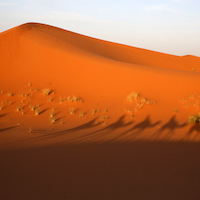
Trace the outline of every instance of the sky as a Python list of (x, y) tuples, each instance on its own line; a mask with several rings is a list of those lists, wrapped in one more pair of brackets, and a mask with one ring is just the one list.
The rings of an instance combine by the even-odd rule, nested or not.
[(24, 23), (31, 22), (37, 22), (47, 24), (85, 35), (105, 40), (165, 53), (176, 55), (191, 55), (200, 56), (200, 0), (56, 0), (0, 0), (0, 32), (4, 31)]

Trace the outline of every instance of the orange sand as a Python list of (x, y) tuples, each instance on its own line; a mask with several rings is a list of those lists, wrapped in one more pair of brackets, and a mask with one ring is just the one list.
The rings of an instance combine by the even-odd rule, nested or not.
[[(199, 87), (200, 69), (200, 58), (189, 55), (181, 57), (113, 43), (100, 40), (81, 35), (47, 25), (34, 23), (27, 23), (4, 32), (0, 33), (0, 64), (1, 68), (0, 79), (0, 157), (1, 161), (0, 174), (1, 179), (0, 198), (8, 200), (17, 199), (66, 199), (70, 200), (81, 199), (138, 199), (160, 199), (200, 199), (199, 189), (200, 183), (198, 175), (200, 166), (199, 157), (200, 126), (198, 123), (194, 125), (188, 124), (188, 116), (199, 114), (200, 91)], [(126, 97), (133, 92), (138, 93), (138, 97), (131, 102)], [(39, 105), (39, 115), (35, 116), (35, 111), (31, 111), (30, 105), (35, 107)], [(79, 97), (81, 101), (71, 102), (66, 98), (74, 96)], [(52, 92), (46, 97), (42, 91), (47, 88)], [(52, 118), (50, 115), (52, 108), (55, 121), (51, 123)], [(75, 108), (75, 114), (70, 114), (70, 108)], [(18, 106), (22, 110), (16, 111)]]

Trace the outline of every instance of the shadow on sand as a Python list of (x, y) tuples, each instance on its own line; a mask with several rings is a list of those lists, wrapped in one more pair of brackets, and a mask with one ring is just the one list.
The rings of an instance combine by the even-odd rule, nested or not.
[(122, 116), (115, 122), (109, 125), (104, 128), (97, 131), (95, 131), (91, 133), (81, 136), (82, 137), (78, 138), (83, 140), (86, 139), (87, 141), (91, 139), (96, 139), (102, 137), (115, 131), (121, 128), (127, 127), (128, 126), (132, 124), (133, 123), (132, 121), (127, 123), (125, 123), (125, 119), (124, 121), (125, 115)]
[[(79, 126), (61, 131), (50, 133), (47, 132), (49, 131), (44, 132), (45, 134), (38, 136), (33, 137), (28, 139), (15, 142), (15, 143), (26, 142), (36, 142), (44, 140), (51, 139), (70, 134), (72, 134), (79, 131), (81, 134), (74, 135), (74, 137), (69, 140), (63, 141), (64, 145), (66, 141), (67, 143), (71, 142), (76, 142), (74, 143), (80, 142), (89, 141), (88, 142), (96, 139), (103, 138), (103, 137), (111, 134), (116, 131), (116, 135), (112, 135), (110, 139), (108, 140), (111, 142), (124, 141), (128, 141), (132, 139), (134, 139), (144, 132), (145, 130), (150, 129), (154, 127), (159, 125), (162, 121), (152, 122), (149, 115), (142, 121), (136, 124), (131, 128), (127, 130), (126, 126), (127, 127), (134, 123), (132, 122), (134, 121), (126, 122), (125, 121), (125, 114), (118, 119), (118, 120), (111, 124), (100, 129), (93, 131), (91, 131), (91, 129), (101, 125), (97, 124), (99, 123), (96, 123), (97, 118), (94, 119), (86, 123)], [(168, 139), (174, 135), (176, 129), (180, 129), (186, 126), (187, 124), (188, 123), (181, 124), (180, 125), (176, 119), (176, 116), (172, 116), (167, 123), (162, 126), (159, 130), (152, 134), (153, 135), (148, 138), (150, 140), (159, 138), (162, 134), (166, 134), (161, 138), (166, 140)], [(188, 134), (189, 135), (193, 130), (198, 128), (199, 131), (199, 127), (195, 126), (194, 126)], [(122, 129), (121, 133), (117, 130)], [(125, 128), (126, 131), (122, 130)], [(87, 133), (83, 133), (87, 131)]]
[(163, 138), (165, 139), (169, 139), (171, 137), (175, 134), (175, 130), (180, 129), (186, 126), (187, 125), (186, 121), (184, 124), (180, 124), (176, 119), (176, 116), (175, 115), (171, 117), (168, 122), (164, 124), (161, 128), (152, 135), (150, 139), (155, 139), (160, 137), (163, 133), (163, 132), (167, 131), (167, 132)]
[(197, 124), (191, 125), (191, 126), (190, 130), (189, 130), (184, 139), (186, 140), (190, 139), (195, 140), (199, 137), (200, 137), (200, 124), (199, 123), (195, 123)]
[(50, 109), (48, 108), (43, 109), (41, 112), (39, 112), (40, 115), (44, 113)]
[(7, 113), (5, 114), (1, 114), (0, 117), (1, 118), (7, 115)]
[[(65, 129), (67, 130), (51, 133), (44, 135), (39, 136), (30, 138), (31, 139), (22, 140), (15, 142), (9, 143), (11, 144), (24, 142), (28, 143), (26, 142), (35, 142), (43, 140), (50, 139), (65, 135), (73, 133), (77, 131), (88, 129), (92, 128), (97, 126), (99, 124), (95, 124), (95, 122), (97, 118), (94, 119), (84, 124), (70, 129)], [(39, 130), (33, 130), (32, 132), (34, 133), (35, 132), (39, 132)], [(43, 130), (43, 132), (47, 132), (45, 131)], [(5, 145), (7, 145), (6, 143)]]
[(134, 138), (138, 136), (140, 134), (145, 130), (153, 127), (161, 123), (161, 121), (158, 121), (154, 123), (151, 122), (149, 114), (142, 122), (140, 122), (132, 127), (132, 128), (121, 134), (117, 137), (115, 138), (116, 140), (120, 138), (125, 136), (126, 134), (130, 133), (132, 133), (123, 140), (128, 140), (132, 138)]
[(16, 128), (18, 126), (12, 126), (14, 127), (3, 128), (5, 129), (0, 129), (0, 133), (6, 131)]

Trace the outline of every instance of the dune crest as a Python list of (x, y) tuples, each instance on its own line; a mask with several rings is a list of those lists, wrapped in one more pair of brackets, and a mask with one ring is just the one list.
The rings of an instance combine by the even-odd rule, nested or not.
[[(24, 37), (37, 43), (38, 42), (47, 45), (59, 48), (66, 48), (71, 47), (79, 49), (86, 52), (90, 54), (94, 54), (100, 56), (117, 61), (133, 64), (173, 69), (184, 70), (190, 71), (193, 64), (194, 68), (200, 64), (200, 60), (197, 64), (197, 59), (193, 62), (189, 64), (183, 57), (170, 55), (166, 54), (143, 49), (105, 41), (93, 38), (75, 33), (68, 31), (55, 27), (48, 25), (36, 23), (27, 23), (1, 33), (1, 43), (3, 39), (6, 43), (6, 37), (12, 44), (7, 43), (3, 45), (5, 47), (0, 49), (5, 52), (8, 45), (14, 49), (13, 52), (18, 51), (20, 38)], [(15, 53), (11, 53), (10, 52), (11, 56)]]

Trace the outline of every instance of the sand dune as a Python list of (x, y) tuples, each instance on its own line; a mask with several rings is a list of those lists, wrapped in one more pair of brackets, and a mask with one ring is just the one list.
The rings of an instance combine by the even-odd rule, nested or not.
[[(194, 68), (200, 64), (200, 58), (192, 56), (186, 56), (182, 57), (170, 55), (143, 49), (113, 43), (92, 38), (68, 31), (64, 30), (54, 27), (48, 25), (35, 23), (27, 23), (7, 31), (1, 33), (1, 38), (3, 44), (1, 50), (3, 54), (9, 57), (15, 55), (19, 51), (21, 42), (25, 39), (30, 40), (35, 43), (39, 43), (47, 46), (48, 47), (62, 49), (68, 50), (67, 49), (72, 48), (77, 50), (81, 50), (85, 52), (113, 60), (127, 63), (150, 66), (191, 71), (191, 65)], [(9, 46), (9, 52), (7, 51)]]
[[(182, 56), (176, 56), (109, 42), (89, 37), (44, 24), (32, 23), (27, 23), (0, 33), (0, 64), (1, 68), (0, 79), (0, 139), (1, 157), (5, 166), (1, 172), (4, 184), (0, 190), (0, 199), (34, 199), (38, 196), (49, 199), (150, 199), (188, 199), (193, 193), (195, 199), (199, 198), (198, 192), (199, 180), (195, 175), (200, 164), (195, 158), (199, 153), (198, 145), (200, 128), (199, 123), (191, 125), (188, 121), (190, 115), (198, 115), (200, 98), (199, 80), (200, 76), (200, 58), (190, 55)], [(26, 192), (17, 190), (17, 184), (21, 189), (26, 185)], [(9, 194), (9, 182), (12, 182), (10, 186), (15, 193)], [(49, 161), (51, 165), (49, 171), (45, 171)], [(54, 163), (54, 158), (59, 155), (62, 157)], [(189, 156), (195, 155), (194, 160), (185, 155), (187, 151)], [(16, 165), (16, 169), (13, 168), (14, 163), (25, 163)], [(196, 186), (188, 189), (189, 183)], [(179, 170), (183, 165), (185, 166), (179, 175)], [(18, 181), (21, 173), (25, 177)], [(93, 169), (90, 173), (87, 166)], [(149, 164), (151, 172), (147, 172)], [(54, 171), (51, 179), (49, 174)], [(180, 185), (177, 190), (173, 187)], [(48, 155), (45, 162), (44, 155)], [(46, 184), (43, 191), (41, 187)], [(34, 183), (29, 182), (34, 178)], [(4, 158), (10, 157), (10, 161)], [(176, 162), (180, 157), (180, 163)], [(93, 187), (93, 193), (89, 188)], [(29, 196), (35, 192), (35, 196)], [(45, 193), (50, 189), (49, 194)], [(48, 157), (50, 153), (53, 157)], [(119, 156), (119, 160), (114, 156)], [(192, 165), (190, 169), (189, 161)], [(82, 167), (78, 167), (79, 162)]]
[[(0, 35), (1, 46), (0, 59), (2, 69), (1, 78), (2, 82), (1, 84), (3, 95), (0, 96), (2, 102), (10, 99), (14, 102), (12, 106), (7, 106), (8, 114), (12, 114), (18, 103), (21, 104), (19, 95), (25, 93), (30, 96), (29, 100), (25, 99), (23, 103), (28, 104), (43, 103), (43, 109), (49, 109), (58, 107), (63, 115), (66, 115), (66, 105), (70, 106), (69, 102), (64, 102), (62, 106), (59, 103), (59, 98), (75, 95), (80, 96), (84, 101), (78, 105), (78, 110), (87, 113), (85, 121), (93, 119), (91, 113), (93, 109), (100, 110), (109, 109), (108, 113), (96, 113), (97, 118), (104, 114), (106, 114), (110, 117), (108, 124), (114, 122), (125, 114), (129, 119), (132, 114), (140, 121), (149, 115), (157, 121), (161, 119), (166, 121), (175, 115), (181, 124), (187, 121), (190, 114), (197, 114), (199, 109), (198, 107), (199, 91), (197, 87), (199, 80), (199, 73), (198, 73), (200, 61), (199, 57), (188, 56), (180, 57), (112, 43), (84, 36), (47, 25), (32, 23), (28, 23), (4, 32)], [(51, 103), (47, 104), (42, 92), (45, 87), (55, 91), (55, 95), (51, 94), (54, 99)], [(141, 99), (131, 103), (125, 98), (133, 91), (139, 93)], [(70, 124), (76, 126), (84, 120), (77, 119), (71, 122), (71, 117), (67, 115), (66, 120), (69, 118)], [(146, 102), (141, 102), (142, 97), (146, 98), (147, 100), (157, 102), (152, 105), (147, 105)], [(49, 123), (47, 112), (37, 118), (44, 118), (47, 124)], [(32, 120), (30, 116), (30, 122), (26, 121), (27, 128), (32, 125)], [(9, 98), (6, 94), (11, 91), (15, 96)], [(16, 125), (16, 117), (13, 117), (13, 126)], [(137, 108), (146, 103), (142, 110)], [(26, 107), (27, 117), (30, 113)], [(38, 126), (42, 128), (42, 124), (38, 123)], [(39, 92), (30, 91), (35, 89)], [(27, 86), (29, 82), (32, 86)], [(174, 111), (179, 110), (177, 114)]]

